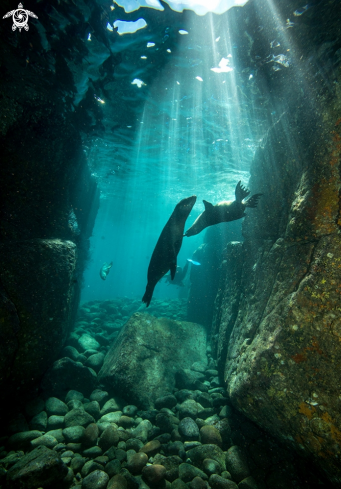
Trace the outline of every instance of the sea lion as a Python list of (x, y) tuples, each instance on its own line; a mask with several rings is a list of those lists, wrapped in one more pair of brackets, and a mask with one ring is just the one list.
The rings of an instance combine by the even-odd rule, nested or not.
[(168, 284), (180, 286), (184, 287), (184, 285), (183, 281), (187, 273), (189, 262), (187, 261), (184, 267), (184, 268), (177, 266), (175, 276), (173, 280), (171, 279), (171, 275), (169, 274), (165, 276), (166, 281)]
[(111, 268), (113, 264), (113, 262), (108, 263), (110, 264), (104, 263), (100, 270), (100, 276), (102, 280), (106, 280), (107, 276), (110, 271)]
[(196, 196), (192, 196), (182, 200), (178, 203), (164, 228), (161, 233), (154, 250), (149, 265), (147, 279), (148, 281), (145, 293), (142, 299), (148, 308), (152, 297), (154, 289), (158, 281), (170, 270), (172, 281), (175, 275), (177, 264), (177, 256), (180, 250), (183, 238), (184, 228), (186, 220), (196, 201)]
[(204, 212), (200, 214), (191, 227), (186, 231), (184, 236), (190, 237), (199, 233), (207, 227), (223, 222), (227, 222), (239, 219), (246, 216), (244, 212), (245, 208), (249, 207), (253, 208), (257, 207), (258, 201), (262, 194), (259, 193), (252, 196), (247, 200), (243, 202), (243, 199), (249, 195), (250, 191), (241, 185), (241, 181), (239, 181), (235, 190), (235, 195), (236, 199), (233, 201), (223, 201), (215, 205), (203, 200), (205, 208)]

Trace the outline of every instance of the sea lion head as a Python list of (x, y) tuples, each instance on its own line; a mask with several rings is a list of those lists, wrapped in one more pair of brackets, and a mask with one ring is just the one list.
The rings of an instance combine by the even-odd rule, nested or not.
[(189, 197), (182, 200), (178, 203), (176, 207), (176, 211), (184, 217), (187, 218), (193, 207), (196, 201), (196, 195)]

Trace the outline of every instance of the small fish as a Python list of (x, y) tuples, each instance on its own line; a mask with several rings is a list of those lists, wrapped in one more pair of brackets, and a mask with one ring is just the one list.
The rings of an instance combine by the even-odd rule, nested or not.
[(108, 263), (110, 264), (104, 263), (100, 270), (100, 276), (102, 280), (106, 280), (106, 278), (113, 264), (113, 262)]
[(192, 264), (197, 266), (202, 265), (200, 263), (191, 259), (187, 259), (188, 262), (192, 263)]
[(310, 7), (312, 5), (308, 4), (300, 8), (293, 12), (293, 15), (296, 16), (300, 16), (306, 12)]

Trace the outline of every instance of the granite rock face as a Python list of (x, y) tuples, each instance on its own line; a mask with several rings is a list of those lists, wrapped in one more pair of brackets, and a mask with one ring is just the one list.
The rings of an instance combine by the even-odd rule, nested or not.
[(145, 408), (153, 407), (155, 400), (166, 393), (171, 392), (175, 385), (175, 372), (180, 368), (189, 368), (194, 362), (201, 361), (206, 363), (206, 333), (203, 326), (193, 323), (176, 321), (165, 318), (156, 318), (147, 314), (135, 313), (126, 324), (122, 330), (117, 340), (106, 355), (103, 366), (98, 375), (99, 382), (103, 383), (107, 388), (116, 390), (129, 402)]
[[(341, 309), (340, 304), (341, 284), (340, 187), (341, 126), (337, 110), (339, 102), (324, 99), (316, 114), (310, 108), (287, 111), (273, 126), (256, 153), (251, 170), (250, 191), (265, 193), (257, 209), (249, 209), (243, 225), (244, 243), (227, 245), (224, 258), (225, 262), (217, 298), (213, 329), (213, 348), (217, 355), (220, 374), (226, 382), (228, 395), (233, 404), (247, 416), (281, 440), (305, 455), (311, 456), (336, 485), (341, 483), (341, 472), (339, 463), (341, 434), (341, 405), (339, 388), (341, 373)], [(294, 115), (299, 122), (300, 131), (290, 122)]]

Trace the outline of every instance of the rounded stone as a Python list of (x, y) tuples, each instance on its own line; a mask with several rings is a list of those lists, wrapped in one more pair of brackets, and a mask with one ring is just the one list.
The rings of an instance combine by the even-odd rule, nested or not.
[(115, 460), (112, 460), (105, 465), (105, 470), (108, 474), (110, 478), (120, 473), (121, 469), (121, 464), (119, 460), (117, 459), (113, 459)]
[(83, 466), (81, 470), (81, 475), (83, 478), (85, 477), (92, 472), (96, 470), (102, 470), (102, 466), (98, 463), (93, 460), (88, 460)]
[(121, 426), (126, 429), (131, 428), (135, 425), (134, 419), (133, 418), (128, 416), (122, 415), (119, 420), (118, 423), (119, 426)]
[(64, 416), (54, 415), (53, 415), (49, 417), (47, 421), (47, 431), (59, 429), (64, 427)]
[(178, 426), (178, 429), (179, 433), (184, 440), (194, 441), (199, 440), (199, 429), (196, 423), (193, 419), (189, 417), (184, 417), (180, 422)]
[(211, 489), (238, 489), (238, 487), (236, 483), (228, 479), (224, 479), (224, 478), (216, 474), (210, 475), (209, 482)]
[(67, 443), (71, 442), (72, 443), (77, 443), (82, 441), (84, 435), (85, 429), (83, 426), (70, 426), (72, 427), (65, 428), (62, 433)]
[(198, 415), (198, 413), (204, 409), (201, 405), (194, 400), (192, 399), (186, 399), (179, 407), (179, 414), (180, 418), (188, 417), (192, 417), (194, 420)]
[(220, 447), (222, 447), (222, 439), (220, 433), (217, 428), (211, 425), (204, 425), (200, 430), (200, 435), (202, 444), (211, 444), (216, 445)]
[(82, 482), (82, 489), (106, 489), (109, 479), (109, 477), (107, 473), (103, 471), (99, 470), (95, 470), (85, 477)]
[(82, 334), (80, 338), (78, 340), (78, 344), (80, 351), (85, 352), (85, 351), (90, 349), (94, 350), (98, 350), (100, 347), (100, 345), (97, 340), (94, 339), (91, 335), (87, 334)]
[(72, 390), (72, 389), (68, 391), (65, 398), (65, 401), (66, 405), (69, 401), (73, 400), (77, 400), (82, 402), (84, 398), (84, 395), (80, 392), (76, 390)]
[(46, 411), (48, 416), (55, 415), (64, 416), (69, 410), (66, 404), (62, 401), (57, 398), (53, 397), (51, 397), (46, 401), (45, 405)]
[(102, 433), (99, 439), (98, 444), (103, 450), (104, 451), (106, 451), (113, 446), (117, 445), (119, 441), (119, 435), (118, 430), (113, 427), (114, 426), (108, 425)]
[(238, 489), (257, 489), (257, 485), (256, 482), (252, 476), (249, 476), (241, 481), (238, 485)]
[(104, 355), (101, 353), (97, 353), (88, 357), (84, 364), (86, 364), (84, 365), (93, 369), (97, 372), (98, 372), (103, 364), (104, 360)]
[(83, 405), (84, 409), (84, 410), (96, 419), (99, 419), (100, 417), (100, 406), (98, 402), (99, 401), (92, 401)]
[(108, 392), (99, 389), (95, 389), (91, 394), (90, 397), (90, 401), (97, 401), (101, 407), (109, 398), (109, 396)]
[(140, 451), (140, 450), (144, 445), (142, 441), (136, 438), (130, 438), (126, 441), (128, 442), (119, 442), (118, 446), (119, 448), (121, 443), (123, 448), (127, 450), (133, 449), (136, 452)]
[(71, 358), (72, 360), (77, 361), (79, 354), (78, 350), (72, 346), (68, 346), (64, 347), (61, 353), (62, 356)]
[(127, 489), (127, 482), (126, 478), (122, 475), (120, 474), (118, 474), (114, 476), (110, 480), (108, 484), (107, 489)]
[(142, 470), (145, 466), (148, 460), (148, 456), (143, 452), (139, 452), (132, 455), (127, 463), (126, 467), (133, 475), (140, 474)]
[(128, 405), (123, 408), (123, 415), (131, 416), (135, 416), (138, 410), (138, 408), (134, 405)]
[(121, 406), (119, 402), (114, 398), (110, 398), (112, 399), (107, 400), (101, 410), (101, 416), (103, 416), (109, 413), (120, 411)]
[(43, 411), (33, 417), (30, 422), (30, 429), (33, 430), (46, 431), (47, 425), (47, 412)]
[(157, 440), (152, 440), (144, 445), (141, 449), (140, 447), (140, 452), (143, 452), (147, 454), (148, 456), (148, 458), (155, 455), (160, 449), (161, 447), (161, 443)]
[(176, 406), (177, 402), (176, 396), (169, 394), (156, 399), (155, 404), (155, 408), (159, 410), (160, 410), (163, 408), (167, 408), (171, 409)]
[(83, 451), (83, 455), (90, 458), (95, 458), (102, 455), (102, 449), (98, 446), (93, 446)]
[(207, 482), (202, 479), (201, 477), (196, 476), (188, 485), (189, 489), (207, 489)]
[(76, 475), (79, 471), (80, 472), (86, 461), (86, 458), (80, 456), (76, 456), (72, 458), (71, 463), (70, 465)]
[(173, 481), (171, 485), (171, 489), (186, 489), (188, 488), (187, 484), (180, 479), (178, 478)]
[(77, 409), (73, 409), (66, 414), (65, 419), (65, 427), (76, 426), (86, 426), (91, 423), (95, 421), (93, 417), (85, 411), (83, 410), (85, 409), (75, 408)]
[(154, 465), (145, 466), (142, 471), (142, 477), (146, 482), (146, 483), (151, 485), (154, 486), (160, 483), (164, 480), (166, 473), (166, 469), (163, 465), (153, 464)]
[(234, 446), (230, 447), (226, 453), (226, 466), (227, 470), (231, 473), (232, 479), (239, 483), (244, 479), (250, 476), (250, 473), (246, 459), (246, 458), (242, 450), (238, 446), (234, 445)]
[(98, 427), (96, 423), (90, 423), (85, 429), (83, 434), (82, 443), (83, 443), (85, 447), (90, 447), (96, 445), (97, 439), (99, 435), (99, 431)]
[(179, 465), (179, 478), (185, 482), (187, 483), (191, 481), (195, 477), (200, 477), (205, 480), (209, 479), (208, 478), (206, 474), (198, 468), (190, 464), (187, 463), (183, 463)]
[(203, 471), (209, 476), (213, 474), (217, 474), (220, 475), (221, 473), (221, 468), (219, 463), (215, 460), (207, 458), (208, 459), (204, 459), (203, 462), (202, 467), (203, 465)]
[(53, 436), (46, 434), (45, 434), (31, 441), (30, 444), (32, 448), (35, 448), (39, 446), (44, 446), (51, 449), (58, 444), (58, 441)]

